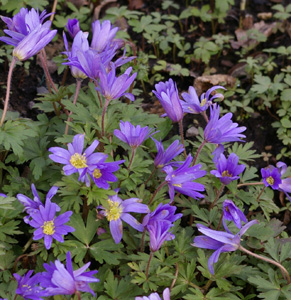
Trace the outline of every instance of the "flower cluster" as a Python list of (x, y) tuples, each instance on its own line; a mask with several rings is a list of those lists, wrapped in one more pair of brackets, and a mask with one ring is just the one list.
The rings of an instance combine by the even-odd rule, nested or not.
[(7, 17), (0, 17), (6, 24), (9, 29), (4, 31), (9, 37), (0, 37), (0, 40), (6, 43), (15, 47), (13, 51), (13, 56), (21, 61), (26, 60), (36, 54), (50, 42), (56, 34), (58, 30), (50, 30), (51, 22), (47, 21), (43, 24), (44, 20), (51, 14), (46, 14), (45, 10), (39, 15), (39, 11), (32, 8), (30, 11), (26, 8), (21, 8), (19, 12), (12, 19)]
[(15, 292), (16, 294), (21, 296), (26, 299), (41, 300), (45, 297), (60, 295), (73, 295), (82, 292), (90, 292), (94, 297), (95, 294), (88, 284), (92, 282), (97, 282), (100, 280), (92, 276), (99, 271), (92, 271), (84, 272), (90, 266), (90, 262), (74, 272), (71, 258), (71, 254), (68, 250), (66, 257), (66, 267), (58, 260), (49, 264), (45, 263), (43, 265), (47, 272), (38, 273), (31, 277), (33, 270), (29, 271), (22, 277), (15, 272), (14, 276), (17, 281), (18, 286)]

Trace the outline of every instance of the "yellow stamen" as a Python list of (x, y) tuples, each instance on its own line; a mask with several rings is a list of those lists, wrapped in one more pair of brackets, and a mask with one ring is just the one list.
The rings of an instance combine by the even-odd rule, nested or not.
[(202, 108), (206, 103), (207, 101), (205, 97), (201, 102), (200, 105)]
[(159, 168), (163, 168), (165, 166), (162, 164), (160, 164), (156, 167)]
[(101, 174), (100, 169), (96, 168), (93, 172), (93, 177), (97, 179), (101, 177), (102, 176), (102, 172)]
[(105, 210), (106, 216), (109, 222), (110, 221), (115, 220), (115, 221), (119, 219), (122, 212), (122, 207), (120, 207), (118, 202), (113, 202), (115, 201), (108, 200), (109, 207), (110, 208)]
[(182, 186), (181, 184), (173, 184), (173, 186), (179, 187), (183, 187)]
[(86, 162), (87, 163), (86, 159), (85, 154), (81, 155), (79, 153), (75, 153), (75, 154), (71, 156), (70, 162), (74, 167), (78, 169), (87, 167), (87, 166)]
[(52, 221), (45, 221), (43, 226), (41, 226), (43, 229), (43, 233), (47, 235), (53, 235), (55, 233), (55, 229), (54, 222)]
[(271, 185), (273, 185), (275, 180), (274, 179), (272, 176), (270, 176), (265, 180)]
[(225, 177), (232, 177), (232, 174), (229, 173), (228, 170), (226, 170), (222, 172), (222, 176)]

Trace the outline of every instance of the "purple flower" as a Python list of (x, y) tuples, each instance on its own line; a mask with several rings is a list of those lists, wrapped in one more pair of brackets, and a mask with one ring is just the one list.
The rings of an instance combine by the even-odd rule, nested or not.
[(217, 262), (221, 253), (226, 252), (234, 251), (238, 249), (240, 245), (241, 237), (253, 224), (258, 224), (258, 220), (252, 220), (244, 225), (236, 235), (231, 233), (218, 231), (210, 229), (203, 225), (197, 224), (197, 229), (205, 235), (203, 236), (199, 236), (194, 238), (194, 242), (192, 245), (196, 247), (214, 250), (216, 250), (210, 257), (208, 261), (208, 268), (211, 274), (214, 274), (213, 264)]
[(42, 300), (44, 299), (40, 297), (44, 297), (49, 295), (48, 294), (43, 288), (38, 285), (42, 281), (42, 277), (40, 273), (35, 274), (35, 275), (30, 278), (33, 272), (33, 270), (29, 270), (22, 278), (19, 274), (15, 273), (13, 275), (17, 281), (17, 288), (15, 292), (18, 295), (22, 296), (25, 300), (29, 299), (36, 300)]
[(291, 196), (287, 193), (291, 193), (291, 179), (290, 177), (282, 179), (281, 180), (281, 176), (285, 173), (287, 169), (287, 165), (286, 164), (282, 162), (278, 162), (275, 167), (271, 165), (267, 167), (269, 168), (261, 169), (261, 173), (263, 178), (263, 181), (266, 187), (269, 186), (276, 190), (277, 189), (284, 192), (286, 196), (289, 200), (291, 203)]
[(8, 44), (15, 46), (13, 52), (13, 56), (17, 57), (21, 61), (26, 60), (34, 55), (47, 45), (53, 38), (57, 32), (57, 30), (50, 30), (51, 23), (52, 22), (48, 21), (43, 24), (42, 23), (46, 17), (47, 17), (51, 14), (46, 14), (46, 10), (39, 16), (39, 12), (32, 9), (29, 11), (26, 9), (22, 8), (19, 13), (15, 15), (12, 19), (5, 17), (1, 17), (3, 21), (7, 24), (9, 30), (4, 30), (5, 33), (11, 37), (1, 37), (0, 40)]
[(267, 167), (269, 168), (263, 168), (261, 169), (261, 173), (263, 180), (264, 183), (266, 187), (270, 186), (273, 188), (271, 189), (277, 190), (279, 189), (279, 185), (282, 183), (280, 170), (272, 165), (271, 165)]
[(0, 196), (6, 198), (8, 196), (6, 194), (0, 193)]
[(226, 231), (230, 232), (227, 227), (224, 221), (226, 220), (234, 222), (237, 228), (241, 229), (241, 221), (246, 222), (247, 222), (247, 219), (241, 210), (230, 200), (225, 200), (223, 204), (223, 221), (224, 227)]
[(164, 82), (160, 82), (157, 84), (155, 86), (156, 91), (153, 90), (153, 92), (156, 96), (165, 110), (166, 114), (163, 114), (162, 117), (164, 116), (168, 116), (173, 122), (178, 122), (182, 120), (183, 118), (183, 111), (176, 84), (174, 83), (172, 79), (168, 81)]
[[(96, 52), (102, 52), (109, 46), (111, 46), (114, 41), (115, 40), (113, 40), (118, 30), (118, 27), (114, 28), (112, 28), (111, 22), (108, 20), (104, 20), (102, 24), (103, 25), (101, 25), (99, 20), (98, 20), (92, 23), (93, 38), (92, 36), (91, 47), (93, 49), (98, 51)], [(117, 40), (115, 44), (119, 42)]]
[(114, 129), (114, 134), (117, 138), (126, 143), (132, 148), (136, 148), (142, 144), (144, 140), (145, 140), (150, 137), (158, 131), (154, 132), (153, 131), (154, 129), (147, 127), (149, 126), (143, 127), (139, 125), (136, 126), (136, 127), (129, 122), (127, 120), (126, 122), (120, 121), (120, 130)]
[(166, 288), (163, 292), (163, 299), (161, 299), (159, 295), (157, 293), (153, 293), (151, 294), (147, 297), (148, 296), (139, 297), (135, 297), (135, 300), (170, 300), (170, 292), (169, 288)]
[(67, 22), (67, 25), (65, 27), (67, 28), (68, 32), (71, 37), (72, 38), (74, 39), (77, 34), (80, 30), (79, 21), (76, 19), (71, 19), (69, 18)]
[[(30, 216), (35, 213), (39, 213), (39, 210), (40, 206), (44, 206), (40, 199), (34, 184), (32, 184), (31, 187), (32, 192), (33, 196), (33, 200), (26, 196), (22, 194), (17, 194), (17, 196), (16, 197), (21, 204), (24, 205), (24, 211), (29, 214), (28, 216), (24, 217), (24, 222), (28, 224), (30, 220)], [(54, 186), (48, 191), (46, 198), (46, 201), (50, 201), (53, 196), (57, 193), (58, 187)], [(60, 211), (60, 209), (57, 205), (56, 210), (56, 211)]]
[(152, 138), (156, 145), (157, 150), (157, 154), (154, 161), (154, 164), (156, 168), (162, 168), (167, 165), (172, 165), (176, 166), (177, 164), (181, 162), (170, 162), (173, 158), (182, 153), (184, 148), (182, 144), (179, 143), (179, 140), (175, 140), (164, 152), (164, 148), (162, 142), (157, 141), (156, 139)]
[(175, 235), (172, 234), (172, 232), (169, 232), (169, 229), (174, 226), (171, 222), (166, 221), (162, 220), (157, 220), (147, 225), (147, 229), (149, 233), (150, 239), (150, 248), (151, 252), (155, 252), (159, 250), (164, 242), (167, 241), (171, 240), (175, 238)]
[(112, 173), (114, 172), (118, 170), (119, 170), (119, 164), (120, 164), (126, 161), (122, 160), (114, 162), (105, 162), (107, 156), (101, 158), (99, 162), (95, 165), (94, 164), (94, 169), (90, 170), (88, 170), (88, 174), (89, 174), (96, 185), (100, 188), (104, 189), (108, 189), (110, 186), (108, 182), (117, 182), (117, 177)]
[(116, 72), (114, 63), (110, 63), (111, 69), (108, 74), (106, 70), (102, 65), (99, 75), (99, 82), (98, 80), (99, 85), (96, 89), (101, 92), (101, 94), (105, 97), (107, 101), (113, 100), (119, 98), (123, 96), (127, 97), (129, 100), (134, 101), (135, 99), (132, 93), (124, 93), (130, 86), (138, 74), (136, 73), (130, 76), (131, 70), (132, 72), (132, 67), (128, 68), (124, 73), (118, 77), (116, 77)]
[(219, 113), (220, 109), (216, 102), (210, 109), (210, 115), (209, 122), (205, 128), (204, 133), (204, 140), (210, 143), (219, 144), (224, 142), (228, 142), (241, 141), (240, 137), (241, 138), (245, 138), (245, 135), (239, 134), (247, 129), (245, 127), (237, 127), (238, 125), (237, 123), (233, 123), (231, 119), (232, 117), (232, 113), (226, 113), (223, 117), (219, 118)]
[(68, 250), (66, 257), (66, 267), (58, 260), (55, 261), (55, 263), (50, 262), (50, 264), (44, 264), (44, 268), (48, 271), (42, 273), (42, 284), (46, 289), (48, 296), (61, 295), (72, 295), (79, 291), (84, 292), (88, 292), (95, 296), (95, 294), (90, 287), (88, 283), (100, 281), (92, 275), (98, 273), (98, 271), (92, 271), (84, 272), (90, 265), (90, 261), (82, 267), (74, 271), (72, 264), (71, 255)]
[(68, 222), (73, 211), (68, 211), (56, 217), (56, 211), (60, 211), (60, 207), (56, 204), (51, 202), (50, 197), (47, 197), (45, 204), (45, 206), (39, 206), (39, 210), (34, 212), (29, 216), (32, 218), (29, 222), (29, 225), (35, 228), (33, 239), (38, 240), (44, 237), (44, 244), (47, 250), (51, 248), (52, 240), (55, 239), (60, 242), (64, 242), (63, 236), (76, 230), (72, 227), (64, 224)]
[(200, 198), (204, 198), (204, 195), (203, 195), (197, 191), (205, 191), (204, 185), (199, 183), (194, 182), (192, 181), (204, 176), (207, 172), (203, 170), (200, 170), (201, 166), (200, 164), (190, 167), (192, 160), (192, 156), (188, 154), (188, 156), (184, 163), (180, 167), (175, 170), (170, 166), (163, 167), (163, 170), (167, 175), (165, 179), (169, 186), (169, 195), (172, 203), (175, 194), (175, 190), (180, 193), (186, 195), (195, 199)]
[(219, 178), (222, 183), (222, 184), (227, 185), (231, 182), (240, 178), (239, 177), (238, 175), (244, 171), (245, 167), (245, 165), (238, 165), (239, 158), (235, 153), (231, 153), (228, 158), (227, 160), (224, 154), (220, 154), (219, 158), (215, 161), (215, 163), (217, 170), (213, 170), (209, 172), (214, 175), (218, 178)]
[(175, 222), (177, 220), (183, 216), (181, 213), (175, 215), (175, 212), (177, 208), (174, 206), (173, 205), (160, 203), (154, 211), (146, 215), (143, 220), (143, 226), (152, 225), (154, 222), (159, 221), (167, 221), (171, 223)]
[(206, 110), (212, 102), (212, 100), (216, 99), (217, 98), (224, 98), (223, 94), (218, 93), (213, 96), (210, 98), (212, 92), (217, 89), (226, 89), (222, 86), (213, 86), (212, 88), (208, 89), (206, 93), (203, 93), (200, 97), (200, 101), (199, 99), (196, 92), (195, 88), (192, 86), (190, 86), (188, 91), (189, 93), (185, 92), (181, 94), (184, 100), (183, 102), (181, 99), (181, 103), (183, 110), (184, 113), (198, 114)]
[(133, 212), (138, 213), (149, 213), (148, 205), (142, 204), (140, 199), (136, 198), (132, 198), (125, 200), (123, 200), (117, 196), (117, 194), (108, 198), (106, 207), (101, 207), (103, 206), (97, 207), (103, 209), (100, 213), (106, 217), (109, 222), (110, 231), (115, 242), (117, 245), (121, 241), (123, 233), (123, 229), (122, 220), (128, 224), (138, 231), (143, 232), (144, 226), (140, 223), (132, 216), (129, 213)]
[[(74, 38), (70, 52), (67, 39), (65, 33), (63, 33), (63, 37), (66, 50), (67, 51), (63, 53), (67, 55), (69, 61), (77, 61), (77, 53), (80, 52), (85, 52), (90, 49), (89, 48), (89, 44), (87, 39), (88, 35), (88, 33), (84, 33), (81, 31), (79, 31)], [(73, 65), (70, 65), (71, 72), (72, 74), (75, 78), (84, 79), (88, 76), (78, 68)], [(63, 63), (66, 64), (68, 63)]]
[(79, 134), (74, 136), (72, 144), (70, 142), (68, 145), (68, 150), (58, 147), (52, 147), (47, 149), (54, 154), (49, 154), (49, 158), (58, 163), (64, 164), (63, 171), (68, 176), (74, 173), (78, 172), (80, 176), (79, 175), (79, 180), (82, 182), (86, 181), (85, 182), (88, 187), (91, 183), (87, 174), (87, 169), (94, 169), (94, 165), (99, 162), (103, 158), (107, 156), (102, 153), (93, 153), (93, 152), (100, 142), (98, 140), (94, 140), (92, 144), (83, 152), (85, 134)]

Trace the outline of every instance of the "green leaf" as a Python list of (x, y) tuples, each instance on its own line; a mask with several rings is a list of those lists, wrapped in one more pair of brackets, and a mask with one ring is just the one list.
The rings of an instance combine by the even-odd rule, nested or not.
[(69, 225), (70, 225), (75, 228), (75, 231), (71, 233), (78, 239), (78, 240), (82, 242), (87, 246), (89, 246), (89, 245), (96, 234), (96, 231), (98, 227), (98, 223), (95, 216), (96, 212), (90, 211), (89, 211), (87, 219), (86, 226), (80, 214), (73, 214), (70, 219)]
[(121, 244), (116, 244), (111, 240), (106, 240), (95, 243), (91, 246), (90, 247), (89, 251), (92, 256), (100, 263), (103, 263), (104, 261), (110, 265), (117, 265), (121, 262), (119, 261), (121, 257), (117, 252), (112, 253), (114, 252), (112, 251), (116, 251), (122, 248), (124, 246), (120, 243)]

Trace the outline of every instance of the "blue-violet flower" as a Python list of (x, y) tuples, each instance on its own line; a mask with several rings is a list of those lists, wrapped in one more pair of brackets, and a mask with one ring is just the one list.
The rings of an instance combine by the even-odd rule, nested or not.
[(238, 175), (244, 171), (245, 167), (245, 165), (238, 165), (239, 158), (235, 153), (231, 153), (228, 158), (227, 160), (224, 154), (220, 154), (219, 158), (215, 161), (215, 163), (217, 170), (213, 170), (209, 172), (214, 175), (218, 178), (219, 178), (222, 184), (227, 185), (231, 182), (240, 178), (239, 177)]
[(128, 213), (134, 212), (137, 213), (149, 213), (148, 205), (142, 204), (140, 199), (136, 198), (132, 198), (125, 200), (123, 200), (117, 196), (117, 194), (113, 196), (109, 196), (106, 207), (99, 206), (98, 208), (101, 208), (100, 214), (104, 215), (107, 219), (109, 221), (109, 225), (112, 236), (116, 244), (117, 244), (121, 241), (123, 233), (123, 229), (122, 220), (128, 224), (138, 231), (143, 232), (144, 226)]
[(165, 179), (169, 186), (169, 195), (172, 203), (175, 194), (175, 190), (180, 193), (186, 195), (195, 199), (200, 198), (204, 198), (203, 194), (199, 193), (200, 191), (204, 191), (205, 189), (204, 185), (193, 181), (201, 177), (205, 176), (207, 172), (203, 170), (200, 170), (202, 166), (198, 164), (192, 167), (190, 167), (192, 160), (192, 156), (188, 154), (188, 156), (184, 163), (179, 167), (175, 170), (170, 166), (166, 166), (162, 169), (167, 175)]
[(159, 293), (153, 293), (148, 296), (139, 297), (135, 297), (135, 300), (170, 300), (170, 292), (169, 288), (166, 288), (163, 292), (163, 299), (161, 299), (159, 295), (157, 294)]
[(174, 122), (178, 122), (182, 120), (183, 118), (183, 111), (176, 84), (174, 83), (172, 79), (169, 79), (171, 80), (164, 82), (160, 82), (155, 85), (156, 92), (154, 89), (153, 91), (163, 107), (166, 113), (161, 116), (164, 117), (162, 116), (167, 116)]
[(88, 283), (100, 281), (92, 275), (98, 273), (98, 271), (90, 271), (84, 272), (90, 265), (90, 261), (82, 267), (74, 271), (72, 264), (71, 255), (68, 250), (66, 257), (66, 267), (58, 260), (55, 261), (55, 263), (50, 262), (50, 264), (44, 264), (44, 268), (48, 271), (42, 273), (42, 284), (46, 289), (49, 296), (60, 295), (72, 295), (79, 291), (84, 292), (88, 292), (95, 296), (95, 294), (90, 287)]

